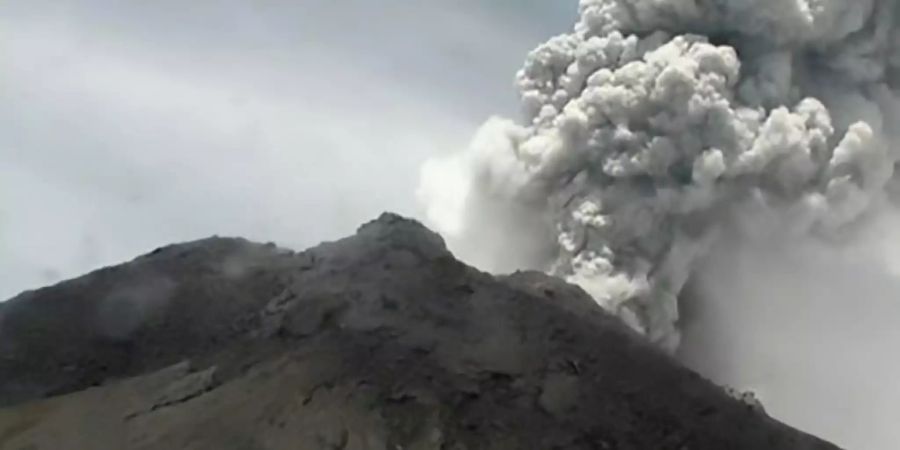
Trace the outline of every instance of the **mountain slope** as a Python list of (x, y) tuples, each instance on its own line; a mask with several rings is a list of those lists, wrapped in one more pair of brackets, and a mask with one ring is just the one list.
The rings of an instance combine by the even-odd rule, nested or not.
[(216, 238), (163, 248), (129, 263), (17, 297), (0, 305), (0, 448), (18, 449), (489, 449), (556, 448), (561, 449), (830, 450), (836, 447), (778, 423), (680, 366), (598, 308), (582, 290), (540, 273), (522, 273), (496, 278), (463, 265), (447, 251), (440, 237), (413, 221), (386, 213), (348, 238), (298, 253), (236, 239)]

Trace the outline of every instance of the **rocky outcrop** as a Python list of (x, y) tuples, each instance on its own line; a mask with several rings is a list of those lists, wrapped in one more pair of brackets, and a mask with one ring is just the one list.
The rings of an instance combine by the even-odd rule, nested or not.
[(236, 239), (217, 238), (162, 248), (135, 261), (17, 297), (0, 306), (0, 449), (517, 449), (830, 450), (836, 447), (785, 426), (678, 365), (604, 312), (580, 289), (536, 272), (495, 278), (454, 260), (439, 237), (415, 222), (388, 214), (360, 228), (357, 235), (298, 253)]

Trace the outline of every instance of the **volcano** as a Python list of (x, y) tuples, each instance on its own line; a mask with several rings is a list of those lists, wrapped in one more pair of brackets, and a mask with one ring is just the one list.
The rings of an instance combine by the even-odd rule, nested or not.
[(678, 364), (672, 357), (597, 305), (581, 288), (535, 271), (494, 277), (458, 262), (438, 235), (412, 220), (386, 213), (350, 237), (299, 252), (239, 239), (217, 237), (160, 248), (132, 261), (50, 287), (24, 293), (0, 305), (0, 449), (30, 449), (550, 449), (833, 450), (837, 447), (769, 418), (758, 404), (740, 399)]

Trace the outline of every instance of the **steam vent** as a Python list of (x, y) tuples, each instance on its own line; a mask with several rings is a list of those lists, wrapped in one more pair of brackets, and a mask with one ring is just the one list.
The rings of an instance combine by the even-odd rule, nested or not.
[(190, 449), (387, 449), (829, 450), (837, 447), (784, 425), (686, 369), (601, 308), (581, 289), (540, 273), (519, 273), (495, 278), (456, 261), (438, 235), (411, 220), (386, 213), (350, 237), (301, 252), (236, 239), (214, 238), (161, 248), (134, 261), (19, 296), (0, 305), (0, 448), (5, 450)]

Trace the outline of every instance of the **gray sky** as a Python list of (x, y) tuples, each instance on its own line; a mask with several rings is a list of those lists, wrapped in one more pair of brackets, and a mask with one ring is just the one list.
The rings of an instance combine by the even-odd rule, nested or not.
[(357, 225), (386, 209), (418, 216), (414, 193), (420, 164), (430, 156), (464, 147), (477, 125), (492, 113), (514, 114), (516, 105), (512, 79), (526, 52), (547, 37), (567, 30), (573, 21), (576, 2), (506, 0), (418, 1), (404, 0), (110, 1), (28, 1), (0, 3), (0, 118), (0, 298), (137, 256), (159, 245), (213, 235), (238, 235), (300, 248), (350, 233)]

